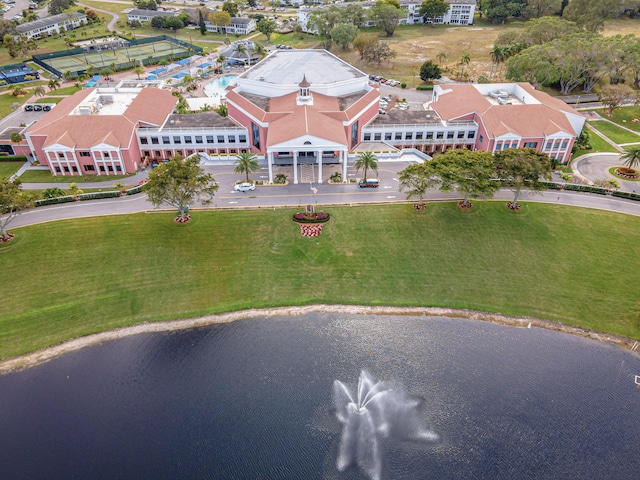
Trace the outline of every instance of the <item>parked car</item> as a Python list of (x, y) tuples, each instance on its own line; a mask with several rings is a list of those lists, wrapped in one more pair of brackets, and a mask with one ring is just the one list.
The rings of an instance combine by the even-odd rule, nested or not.
[(362, 188), (377, 188), (379, 185), (379, 179), (375, 178), (366, 178), (368, 179), (363, 179), (359, 181), (359, 187)]
[(34, 105), (33, 108), (34, 111), (42, 111), (43, 109), (42, 105)]
[(33, 111), (33, 105), (27, 105), (24, 107), (24, 111)]
[(255, 190), (255, 183), (243, 182), (241, 183), (235, 184), (234, 188), (234, 192), (235, 191), (246, 193), (247, 191), (251, 191)]

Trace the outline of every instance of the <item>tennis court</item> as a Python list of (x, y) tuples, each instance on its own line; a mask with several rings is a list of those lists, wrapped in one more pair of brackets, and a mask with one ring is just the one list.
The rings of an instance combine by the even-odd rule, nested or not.
[(87, 53), (80, 53), (54, 58), (39, 58), (40, 61), (61, 73), (69, 72), (73, 75), (83, 72), (91, 66), (94, 70), (98, 71), (103, 68), (112, 68), (132, 63), (173, 56), (179, 58), (190, 54), (190, 48), (165, 40), (137, 45), (131, 45), (123, 48)]

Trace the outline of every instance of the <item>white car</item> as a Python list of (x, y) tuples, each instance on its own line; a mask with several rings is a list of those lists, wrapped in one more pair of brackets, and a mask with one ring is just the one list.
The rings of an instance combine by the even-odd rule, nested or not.
[(255, 183), (243, 182), (241, 183), (237, 183), (234, 187), (234, 191), (246, 193), (248, 191), (254, 191), (255, 189)]

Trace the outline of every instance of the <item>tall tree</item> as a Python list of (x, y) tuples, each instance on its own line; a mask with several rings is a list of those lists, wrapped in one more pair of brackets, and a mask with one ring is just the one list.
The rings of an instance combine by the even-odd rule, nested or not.
[(513, 209), (518, 209), (518, 200), (521, 194), (522, 190), (526, 188), (535, 192), (540, 192), (545, 190), (547, 186), (544, 180), (551, 180), (552, 165), (548, 155), (536, 151), (530, 148), (521, 148), (517, 149), (507, 149), (496, 153), (495, 158), (495, 163), (497, 168), (498, 178), (502, 181), (502, 186), (511, 188), (514, 193), (514, 198), (509, 207)]
[(339, 23), (330, 31), (330, 35), (333, 41), (335, 41), (342, 49), (342, 50), (346, 51), (351, 43), (357, 36), (359, 32), (357, 27), (355, 25), (348, 23)]
[(367, 172), (370, 170), (374, 171), (377, 175), (378, 167), (377, 158), (374, 153), (370, 152), (362, 152), (358, 154), (355, 164), (356, 171), (363, 170), (363, 179), (366, 180), (367, 178)]
[(604, 27), (604, 20), (616, 14), (616, 7), (620, 4), (620, 0), (571, 0), (563, 11), (562, 17), (570, 21), (574, 22), (580, 27), (588, 31), (595, 32), (601, 31)]
[(360, 32), (357, 36), (352, 42), (353, 46), (360, 54), (360, 60), (364, 59), (366, 53), (371, 47), (379, 42), (378, 36), (376, 34), (368, 32)]
[(433, 169), (430, 161), (426, 161), (420, 164), (412, 164), (399, 172), (399, 191), (407, 193), (406, 197), (409, 201), (414, 198), (418, 199), (419, 203), (422, 203), (428, 190), (439, 186), (439, 179)]
[(225, 1), (222, 6), (221, 10), (227, 12), (232, 18), (238, 16), (239, 9), (237, 4), (235, 2), (229, 1)]
[(430, 19), (433, 27), (435, 27), (435, 20), (439, 17), (444, 16), (449, 10), (450, 4), (444, 0), (425, 0), (421, 5), (419, 10), (419, 14), (424, 17), (424, 20)]
[(39, 85), (35, 87), (33, 91), (34, 95), (35, 95), (42, 98), (43, 97), (45, 96), (46, 92), (44, 87), (45, 86)]
[(254, 172), (258, 170), (259, 168), (258, 160), (256, 155), (250, 152), (240, 152), (236, 157), (236, 161), (234, 162), (235, 168), (233, 172), (246, 175), (246, 182), (250, 182), (249, 174)]
[(0, 241), (7, 242), (14, 236), (7, 231), (9, 224), (23, 211), (31, 207), (33, 203), (29, 197), (22, 190), (20, 186), (20, 179), (18, 178), (13, 181), (6, 179), (0, 181)]
[(611, 117), (615, 109), (626, 104), (632, 104), (634, 105), (640, 103), (640, 92), (627, 85), (621, 84), (616, 84), (614, 85), (606, 85), (602, 87), (600, 93), (598, 94), (600, 102), (607, 108), (607, 115)]
[(470, 54), (468, 52), (464, 52), (462, 56), (460, 61), (461, 69), (461, 77), (465, 76), (464, 75), (464, 70), (465, 66), (469, 64), (471, 60)]
[(201, 35), (206, 35), (207, 31), (204, 15), (202, 11), (202, 9), (198, 9), (198, 20), (199, 28)]
[(634, 171), (636, 167), (640, 167), (640, 145), (635, 145), (625, 148), (625, 153), (620, 156), (620, 159), (627, 168)]
[(483, 12), (488, 19), (492, 21), (492, 23), (497, 23), (504, 24), (507, 19), (511, 17), (516, 17), (521, 15), (524, 7), (526, 4), (526, 0), (488, 0), (483, 3)]
[(54, 15), (62, 13), (75, 3), (73, 0), (51, 0), (49, 4), (48, 11), (50, 15)]
[(277, 28), (277, 24), (273, 19), (265, 17), (260, 20), (257, 24), (257, 30), (266, 36), (267, 43), (271, 41), (271, 35), (275, 32)]
[(378, 25), (385, 31), (387, 37), (391, 37), (398, 25), (400, 20), (406, 17), (406, 13), (403, 9), (396, 6), (383, 0), (378, 0), (371, 9), (371, 12)]
[(525, 12), (528, 17), (538, 18), (542, 17), (546, 15), (553, 15), (560, 11), (561, 5), (561, 0), (528, 0), (526, 5)]
[(427, 82), (431, 80), (441, 78), (441, 72), (440, 67), (430, 60), (428, 60), (421, 65), (419, 74), (420, 78), (423, 82)]
[(482, 151), (472, 151), (462, 148), (463, 149), (448, 150), (445, 154), (435, 157), (432, 161), (436, 176), (440, 178), (440, 190), (445, 192), (456, 191), (465, 197), (459, 204), (463, 207), (470, 207), (471, 203), (468, 198), (478, 198), (482, 197), (491, 198), (500, 188), (500, 182), (496, 181), (496, 168), (492, 152)]
[(50, 91), (54, 91), (58, 88), (60, 87), (60, 83), (57, 79), (53, 78), (51, 78), (48, 83), (48, 88), (49, 86)]
[(156, 207), (164, 205), (177, 208), (179, 215), (179, 220), (182, 224), (187, 220), (186, 216), (190, 205), (198, 201), (204, 205), (210, 204), (219, 187), (212, 175), (205, 172), (203, 168), (199, 165), (200, 159), (197, 154), (183, 159), (178, 153), (176, 156), (165, 163), (160, 164), (149, 172), (148, 180), (143, 189), (151, 203)]
[(354, 3), (350, 3), (342, 10), (342, 20), (347, 23), (354, 24), (358, 29), (362, 28), (365, 23), (367, 19), (367, 13), (365, 9), (359, 5)]
[(437, 57), (439, 61), (439, 65), (442, 65), (442, 62), (447, 59), (447, 53), (443, 51), (441, 51), (436, 55), (436, 59)]

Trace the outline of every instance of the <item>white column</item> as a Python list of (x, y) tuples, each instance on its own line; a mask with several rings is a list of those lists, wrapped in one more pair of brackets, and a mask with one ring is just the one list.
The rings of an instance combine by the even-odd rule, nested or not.
[(322, 150), (315, 152), (318, 157), (318, 179), (317, 183), (321, 184), (322, 182), (323, 184), (322, 175)]
[(342, 173), (343, 182), (347, 182), (347, 175), (348, 151), (344, 150), (340, 150), (340, 155), (342, 156), (343, 168), (343, 175)]
[(293, 155), (293, 182), (294, 184), (298, 184), (298, 152), (294, 150)]
[(273, 171), (272, 167), (273, 161), (273, 152), (268, 152), (267, 155), (268, 164), (268, 168), (269, 184), (273, 183)]

